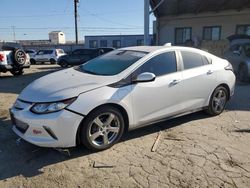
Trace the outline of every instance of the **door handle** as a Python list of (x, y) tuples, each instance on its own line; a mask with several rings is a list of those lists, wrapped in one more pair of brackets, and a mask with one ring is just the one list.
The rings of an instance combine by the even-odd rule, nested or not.
[(210, 70), (206, 73), (209, 75), (210, 75), (214, 72), (211, 70)]
[(172, 81), (171, 84), (172, 85), (176, 85), (180, 83), (181, 81), (182, 80), (178, 80), (176, 79)]

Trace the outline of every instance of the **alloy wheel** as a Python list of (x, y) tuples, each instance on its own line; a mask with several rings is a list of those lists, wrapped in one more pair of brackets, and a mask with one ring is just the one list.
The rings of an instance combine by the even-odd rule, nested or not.
[(219, 89), (219, 91), (218, 89), (214, 95), (212, 103), (212, 107), (215, 112), (217, 113), (221, 113), (223, 111), (226, 104), (227, 99), (227, 95), (225, 91), (223, 89)]
[(91, 123), (88, 134), (89, 139), (93, 145), (100, 147), (106, 146), (113, 143), (115, 141), (119, 134), (120, 130), (120, 124), (121, 124), (118, 117), (113, 113), (103, 113), (95, 118)]

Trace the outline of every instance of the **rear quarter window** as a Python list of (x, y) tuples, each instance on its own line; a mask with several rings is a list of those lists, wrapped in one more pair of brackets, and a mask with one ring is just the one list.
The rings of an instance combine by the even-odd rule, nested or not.
[(204, 60), (203, 56), (197, 53), (193, 52), (185, 51), (181, 51), (182, 58), (183, 60), (184, 70), (193, 69), (191, 68), (196, 68), (200, 67), (204, 65)]
[(62, 49), (58, 49), (57, 52), (57, 53), (61, 54), (64, 54), (64, 51)]

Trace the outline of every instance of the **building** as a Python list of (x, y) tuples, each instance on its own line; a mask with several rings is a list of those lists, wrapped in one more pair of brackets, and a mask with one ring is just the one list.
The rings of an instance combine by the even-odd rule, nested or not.
[(65, 44), (66, 42), (65, 38), (65, 34), (61, 31), (53, 31), (49, 33), (49, 40), (50, 40), (52, 44)]
[(23, 46), (27, 45), (28, 46), (44, 45), (47, 45), (51, 43), (51, 41), (49, 40), (18, 40), (18, 44), (19, 43)]
[[(156, 17), (156, 44), (161, 45), (169, 42), (176, 45), (183, 45), (187, 42), (194, 42), (194, 45), (199, 46), (206, 43), (217, 45), (224, 41), (229, 36), (235, 34), (245, 34), (250, 35), (250, 0), (176, 0), (165, 0), (155, 9), (154, 14)], [(150, 0), (152, 10), (163, 0)]]
[[(85, 36), (85, 47), (88, 48), (108, 47), (120, 48), (124, 47), (135, 46), (140, 46), (144, 44), (144, 35), (104, 35), (102, 36)], [(151, 42), (153, 42), (153, 35), (150, 36)]]

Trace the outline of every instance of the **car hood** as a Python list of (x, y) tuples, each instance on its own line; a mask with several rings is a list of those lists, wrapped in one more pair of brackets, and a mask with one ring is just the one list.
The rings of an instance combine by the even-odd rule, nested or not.
[(70, 54), (64, 54), (59, 57), (60, 58), (66, 58), (70, 57)]
[(110, 84), (115, 82), (119, 80), (119, 78), (115, 76), (100, 76), (88, 74), (78, 71), (73, 68), (70, 68), (47, 75), (36, 80), (26, 87), (21, 93), (18, 98), (25, 101), (30, 102), (53, 102), (75, 97), (82, 93), (102, 87)]

